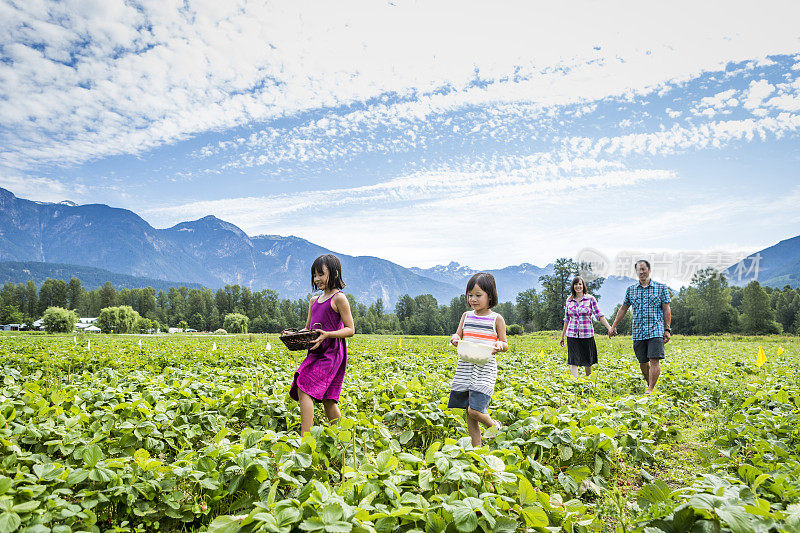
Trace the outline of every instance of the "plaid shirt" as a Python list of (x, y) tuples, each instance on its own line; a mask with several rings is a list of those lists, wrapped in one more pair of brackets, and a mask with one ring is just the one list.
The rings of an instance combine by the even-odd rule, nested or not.
[(589, 338), (594, 336), (592, 317), (594, 315), (598, 319), (603, 316), (599, 309), (596, 299), (590, 295), (584, 295), (580, 300), (576, 300), (572, 297), (568, 298), (565, 308), (564, 322), (568, 322), (566, 336), (572, 338)]
[(632, 340), (641, 340), (660, 337), (664, 336), (664, 320), (662, 304), (671, 302), (670, 293), (665, 285), (651, 280), (648, 286), (644, 287), (639, 283), (628, 287), (623, 304), (631, 307), (633, 316), (632, 327)]

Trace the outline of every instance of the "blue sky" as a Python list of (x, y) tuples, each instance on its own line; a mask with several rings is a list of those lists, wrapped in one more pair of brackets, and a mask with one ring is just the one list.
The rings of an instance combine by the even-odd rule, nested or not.
[(342, 253), (380, 256), (407, 266), (432, 266), (453, 260), (481, 269), (529, 262), (540, 265), (590, 246), (609, 257), (626, 250), (641, 253), (700, 251), (752, 252), (800, 232), (800, 12), (798, 2), (672, 2), (659, 8), (641, 3), (576, 2), (564, 7), (513, 1), (497, 6), (483, 2), (400, 2), (290, 3), (234, 2), (0, 1), (0, 185), (27, 199), (107, 204), (132, 209), (158, 228), (212, 214), (236, 224), (249, 234), (294, 234)]

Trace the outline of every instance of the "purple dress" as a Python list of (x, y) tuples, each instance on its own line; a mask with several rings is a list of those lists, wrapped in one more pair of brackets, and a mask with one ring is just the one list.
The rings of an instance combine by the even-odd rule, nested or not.
[[(298, 388), (316, 400), (333, 400), (338, 402), (346, 369), (347, 359), (346, 341), (342, 338), (326, 338), (315, 351), (309, 350), (308, 354), (295, 373), (290, 395), (294, 400), (298, 400)], [(345, 327), (341, 317), (332, 307), (333, 296), (320, 304), (316, 298), (311, 305), (311, 324), (320, 323), (322, 331), (335, 331)]]

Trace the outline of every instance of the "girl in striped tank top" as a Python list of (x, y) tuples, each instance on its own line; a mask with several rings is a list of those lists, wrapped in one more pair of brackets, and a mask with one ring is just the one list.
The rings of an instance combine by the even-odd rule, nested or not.
[[(494, 277), (488, 273), (477, 273), (471, 277), (467, 284), (466, 293), (467, 304), (473, 309), (463, 314), (457, 331), (451, 338), (451, 342), (455, 347), (461, 340), (493, 346), (493, 355), (500, 351), (507, 351), (506, 326), (502, 316), (490, 310), (498, 303), (496, 287)], [(468, 431), (474, 447), (481, 446), (481, 424), (487, 427), (496, 426), (499, 430), (502, 424), (489, 416), (488, 409), (497, 376), (497, 360), (493, 358), (484, 365), (473, 364), (459, 359), (451, 389), (448, 407), (465, 409)]]

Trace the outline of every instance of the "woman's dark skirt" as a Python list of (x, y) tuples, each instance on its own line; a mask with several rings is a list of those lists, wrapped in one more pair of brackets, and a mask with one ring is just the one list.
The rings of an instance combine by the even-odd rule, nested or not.
[(594, 337), (586, 338), (577, 338), (567, 337), (568, 359), (568, 364), (578, 366), (591, 366), (598, 363), (598, 358), (596, 345)]

